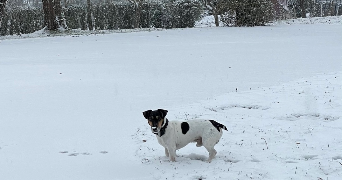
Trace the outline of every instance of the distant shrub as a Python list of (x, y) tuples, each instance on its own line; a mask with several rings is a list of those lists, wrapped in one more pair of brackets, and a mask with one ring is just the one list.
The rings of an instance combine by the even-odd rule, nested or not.
[(18, 35), (22, 34), (31, 33), (40, 29), (42, 29), (43, 25), (43, 13), (41, 9), (39, 8), (12, 8), (14, 9), (4, 11), (6, 12), (1, 22), (0, 27), (0, 35), (4, 36), (5, 35), (12, 35), (16, 34)]
[(220, 11), (222, 15), (221, 21), (226, 25), (231, 26), (261, 26), (267, 23), (272, 21), (275, 17), (273, 3), (268, 0), (223, 0), (221, 2)]
[(199, 20), (200, 17), (202, 12), (202, 5), (199, 1), (185, 0), (183, 1), (176, 1), (174, 4), (175, 9), (174, 10), (174, 20), (176, 25), (174, 26), (183, 28), (190, 27), (194, 27), (196, 21)]
[(87, 11), (81, 6), (68, 6), (70, 7), (66, 8), (63, 9), (64, 15), (66, 19), (67, 27), (71, 29), (79, 29), (86, 30), (87, 28), (86, 15)]

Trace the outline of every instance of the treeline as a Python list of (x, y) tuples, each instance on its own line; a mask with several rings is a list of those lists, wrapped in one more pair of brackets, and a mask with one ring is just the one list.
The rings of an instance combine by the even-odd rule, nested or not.
[[(15, 0), (11, 1), (5, 0), (0, 0), (0, 36), (18, 34), (16, 35), (31, 33), (42, 29), (46, 26), (48, 30), (55, 29), (48, 26), (70, 29), (93, 30), (107, 30), (141, 28), (179, 28), (194, 27), (196, 21), (200, 19), (202, 14), (213, 15), (217, 27), (220, 21), (227, 26), (261, 26), (276, 19), (303, 17), (309, 17), (340, 15), (342, 14), (341, 0), (322, 1), (306, 0), (200, 0), (166, 0), (162, 1), (140, 0), (96, 0), (100, 3), (93, 4), (94, 0), (26, 0)], [(19, 6), (14, 4), (24, 2), (32, 2), (25, 5)], [(45, 10), (58, 10), (58, 11), (50, 13)], [(46, 2), (55, 2), (54, 6)], [(7, 2), (9, 7), (4, 8)], [(58, 4), (57, 9), (55, 5)]]
[(93, 30), (91, 29), (100, 30), (125, 29), (140, 28), (179, 28), (194, 27), (196, 21), (199, 20), (202, 10), (201, 4), (197, 1), (187, 0), (170, 3), (160, 3), (156, 2), (152, 3), (146, 2), (141, 2), (138, 6), (134, 3), (130, 4), (121, 4), (109, 3), (91, 6), (91, 12), (88, 12), (87, 8), (83, 6), (71, 6), (64, 10), (65, 19), (67, 19), (67, 26), (72, 29)]
[[(193, 0), (182, 0), (168, 3), (151, 2), (143, 1), (142, 0), (138, 7), (135, 3), (108, 3), (93, 5), (89, 7), (86, 5), (73, 5), (63, 8), (63, 17), (66, 21), (66, 27), (70, 29), (93, 30), (108, 30), (121, 29), (144, 28), (179, 28), (194, 27), (196, 21), (200, 19), (203, 7), (199, 1)], [(35, 32), (44, 28), (44, 14), (42, 8), (18, 8), (7, 9), (0, 25), (0, 36), (17, 34), (17, 35)]]

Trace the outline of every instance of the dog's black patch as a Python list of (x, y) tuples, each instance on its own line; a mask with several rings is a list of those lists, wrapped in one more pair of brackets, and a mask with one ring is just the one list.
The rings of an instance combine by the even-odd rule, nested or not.
[(189, 127), (190, 128), (188, 123), (186, 122), (182, 122), (181, 125), (182, 133), (185, 134), (189, 131)]
[(223, 130), (227, 130), (226, 126), (223, 125), (213, 120), (209, 120), (216, 129), (220, 132), (220, 128), (225, 129)]

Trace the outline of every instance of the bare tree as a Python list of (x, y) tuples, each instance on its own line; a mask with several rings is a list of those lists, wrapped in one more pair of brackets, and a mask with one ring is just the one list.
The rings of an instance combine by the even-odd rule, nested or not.
[(219, 17), (218, 19), (219, 13), (219, 9), (221, 1), (219, 0), (202, 0), (205, 6), (214, 17), (215, 21), (215, 26), (219, 27)]
[(50, 30), (56, 30), (61, 27), (64, 27), (65, 29), (65, 20), (62, 16), (61, 0), (42, 0), (43, 5), (44, 17), (44, 23), (47, 29)]

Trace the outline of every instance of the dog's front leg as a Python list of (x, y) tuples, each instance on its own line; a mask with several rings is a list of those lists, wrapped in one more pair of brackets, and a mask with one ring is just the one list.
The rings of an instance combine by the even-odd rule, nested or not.
[(176, 147), (174, 146), (175, 147), (171, 146), (171, 148), (169, 145), (168, 150), (168, 151), (170, 159), (171, 162), (175, 162), (176, 152)]
[(165, 153), (166, 157), (169, 157), (169, 152), (167, 148), (165, 146)]

